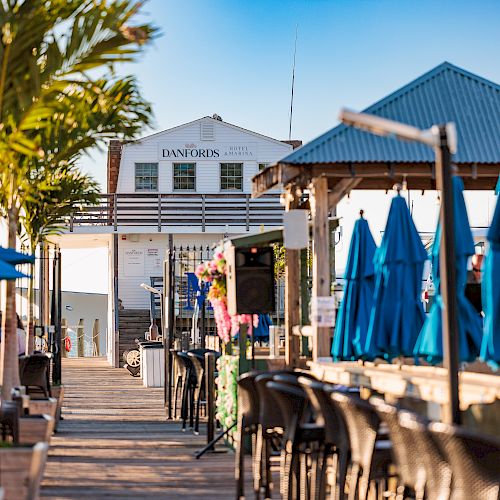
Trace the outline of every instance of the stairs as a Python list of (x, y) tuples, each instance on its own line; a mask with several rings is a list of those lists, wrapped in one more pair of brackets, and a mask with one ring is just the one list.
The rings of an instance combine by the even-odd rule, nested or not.
[(150, 322), (150, 312), (147, 308), (142, 310), (136, 309), (125, 309), (119, 311), (119, 353), (120, 367), (124, 364), (122, 355), (124, 351), (138, 347), (134, 340), (137, 338), (144, 341), (144, 333), (149, 330)]

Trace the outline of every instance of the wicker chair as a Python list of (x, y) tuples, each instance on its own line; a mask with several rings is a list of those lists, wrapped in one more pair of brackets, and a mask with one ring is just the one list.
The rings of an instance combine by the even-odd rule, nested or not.
[(283, 417), (283, 446), (281, 452), (281, 494), (284, 499), (310, 498), (313, 489), (308, 479), (309, 465), (312, 461), (312, 471), (316, 470), (319, 445), (324, 439), (324, 426), (311, 421), (310, 406), (306, 392), (297, 382), (297, 378), (292, 375), (277, 375), (267, 385), (279, 406)]
[(265, 372), (256, 377), (255, 382), (259, 399), (259, 425), (257, 431), (256, 452), (255, 457), (256, 461), (254, 465), (254, 481), (260, 486), (264, 486), (265, 498), (270, 498), (272, 485), (272, 477), (270, 465), (270, 459), (272, 451), (281, 449), (281, 443), (283, 435), (284, 419), (279, 407), (277, 406), (273, 395), (267, 387), (267, 383), (273, 380), (273, 377), (284, 374), (293, 375), (296, 379), (300, 376), (311, 376), (309, 372), (285, 370)]
[(259, 400), (255, 382), (255, 378), (263, 372), (253, 371), (242, 374), (238, 379), (238, 413), (236, 459), (235, 471), (237, 492), (237, 498), (244, 498), (244, 446), (245, 436), (250, 434), (252, 446), (252, 465), (254, 476), (254, 492), (257, 499), (260, 497), (260, 470), (255, 470), (256, 463), (260, 465), (260, 461), (256, 459), (256, 438), (259, 421)]
[(425, 471), (425, 494), (426, 498), (436, 500), (449, 500), (451, 492), (451, 485), (452, 473), (443, 451), (437, 442), (435, 438), (428, 429), (428, 422), (425, 418), (414, 413), (401, 409), (398, 413), (398, 418), (401, 428), (405, 430), (405, 435), (412, 434), (412, 439), (407, 445), (413, 447), (413, 455), (419, 457), (426, 457), (422, 460)]
[(393, 462), (391, 444), (389, 440), (379, 439), (380, 419), (373, 407), (367, 402), (355, 396), (339, 392), (332, 392), (331, 397), (334, 403), (342, 414), (347, 425), (351, 450), (351, 465), (349, 487), (349, 500), (366, 500), (371, 482), (385, 480), (389, 478), (388, 467)]
[(19, 373), (21, 385), (26, 387), (26, 393), (29, 394), (29, 387), (35, 387), (41, 389), (46, 398), (47, 397), (51, 396), (50, 380), (49, 376), (50, 366), (50, 358), (44, 354), (40, 353), (27, 356), (19, 356)]
[(185, 373), (182, 385), (182, 398), (181, 409), (182, 431), (185, 431), (188, 418), (189, 418), (189, 425), (192, 429), (194, 425), (194, 390), (196, 386), (196, 372), (191, 357), (185, 352), (177, 352), (177, 360), (179, 361), (179, 365), (183, 367), (181, 370)]
[(324, 426), (325, 432), (325, 438), (321, 450), (321, 455), (317, 462), (319, 474), (315, 483), (315, 498), (320, 499), (326, 498), (327, 475), (328, 463), (332, 458), (336, 458), (335, 477), (335, 482), (332, 486), (331, 498), (344, 499), (345, 485), (350, 454), (350, 448), (347, 428), (342, 415), (332, 401), (330, 394), (336, 391), (345, 392), (349, 390), (342, 386), (327, 385), (301, 376), (298, 380), (305, 390), (316, 413), (317, 423)]
[(426, 472), (421, 453), (416, 453), (418, 447), (413, 433), (402, 427), (399, 422), (399, 411), (397, 407), (386, 403), (379, 397), (371, 397), (370, 402), (375, 409), (382, 421), (387, 425), (391, 441), (393, 445), (393, 452), (397, 467), (399, 480), (398, 489), (398, 497), (403, 498), (413, 497), (417, 500), (423, 500), (425, 494)]
[(472, 499), (483, 500), (498, 500), (500, 496), (500, 440), (494, 437), (481, 435), (463, 427), (452, 426), (441, 423), (433, 423), (428, 426), (430, 431), (442, 447), (452, 470), (452, 488), (451, 499), (456, 500), (468, 500)]

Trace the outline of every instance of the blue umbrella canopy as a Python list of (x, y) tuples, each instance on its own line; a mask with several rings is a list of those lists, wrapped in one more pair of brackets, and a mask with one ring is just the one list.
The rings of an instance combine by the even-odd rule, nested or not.
[[(459, 361), (473, 361), (479, 354), (482, 336), (482, 319), (465, 295), (465, 289), (467, 273), (467, 262), (469, 257), (475, 253), (474, 244), (469, 224), (463, 193), (463, 182), (461, 178), (454, 176), (453, 181), (456, 270), (456, 292), (458, 311)], [(438, 291), (433, 305), (418, 338), (414, 352), (415, 356), (421, 356), (431, 363), (438, 363), (442, 361), (443, 357), (442, 328), (442, 311), (443, 303), (440, 293), (439, 252), (442, 233), (441, 224), (438, 225), (431, 255), (436, 290)]]
[(420, 298), (424, 263), (428, 256), (416, 229), (405, 200), (398, 194), (392, 201), (381, 245), (376, 252), (374, 261), (375, 271), (375, 282), (374, 303), (371, 313), (365, 348), (365, 358), (372, 359), (379, 357), (390, 359), (397, 356), (412, 356), (416, 340), (425, 320), (425, 312)]
[(367, 222), (363, 217), (361, 212), (361, 217), (356, 221), (351, 240), (345, 275), (344, 295), (337, 318), (334, 334), (332, 349), (332, 357), (336, 360), (354, 360), (363, 356), (371, 309), (373, 302), (374, 280), (374, 268), (373, 261), (376, 245)]
[(0, 261), (0, 280), (11, 280), (19, 278), (24, 278), (28, 276), (18, 271), (11, 265), (1, 260)]
[(497, 200), (495, 212), (493, 218), (487, 237), (489, 244), (489, 249), (483, 264), (482, 291), (483, 308), (485, 316), (484, 325), (484, 334), (481, 347), (481, 359), (495, 365), (496, 369), (500, 363), (500, 258), (500, 195)]
[(5, 248), (0, 246), (0, 260), (5, 262), (11, 265), (16, 265), (20, 264), (33, 263), (35, 262), (35, 256), (21, 253), (12, 248)]

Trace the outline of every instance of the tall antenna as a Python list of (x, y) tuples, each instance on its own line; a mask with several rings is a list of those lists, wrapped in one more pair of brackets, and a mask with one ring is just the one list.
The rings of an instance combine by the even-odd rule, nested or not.
[(294, 86), (295, 73), (296, 57), (297, 44), (298, 28), (298, 27), (298, 23), (296, 26), (296, 31), (293, 62), (292, 74), (291, 97), (290, 113), (289, 122), (289, 140), (291, 140), (292, 125), (293, 111)]

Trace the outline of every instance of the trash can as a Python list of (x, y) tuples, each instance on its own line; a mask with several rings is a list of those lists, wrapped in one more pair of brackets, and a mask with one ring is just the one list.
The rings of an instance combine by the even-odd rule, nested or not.
[(141, 356), (141, 376), (145, 387), (164, 387), (164, 348), (162, 342), (154, 341), (149, 342), (141, 342), (139, 345)]

